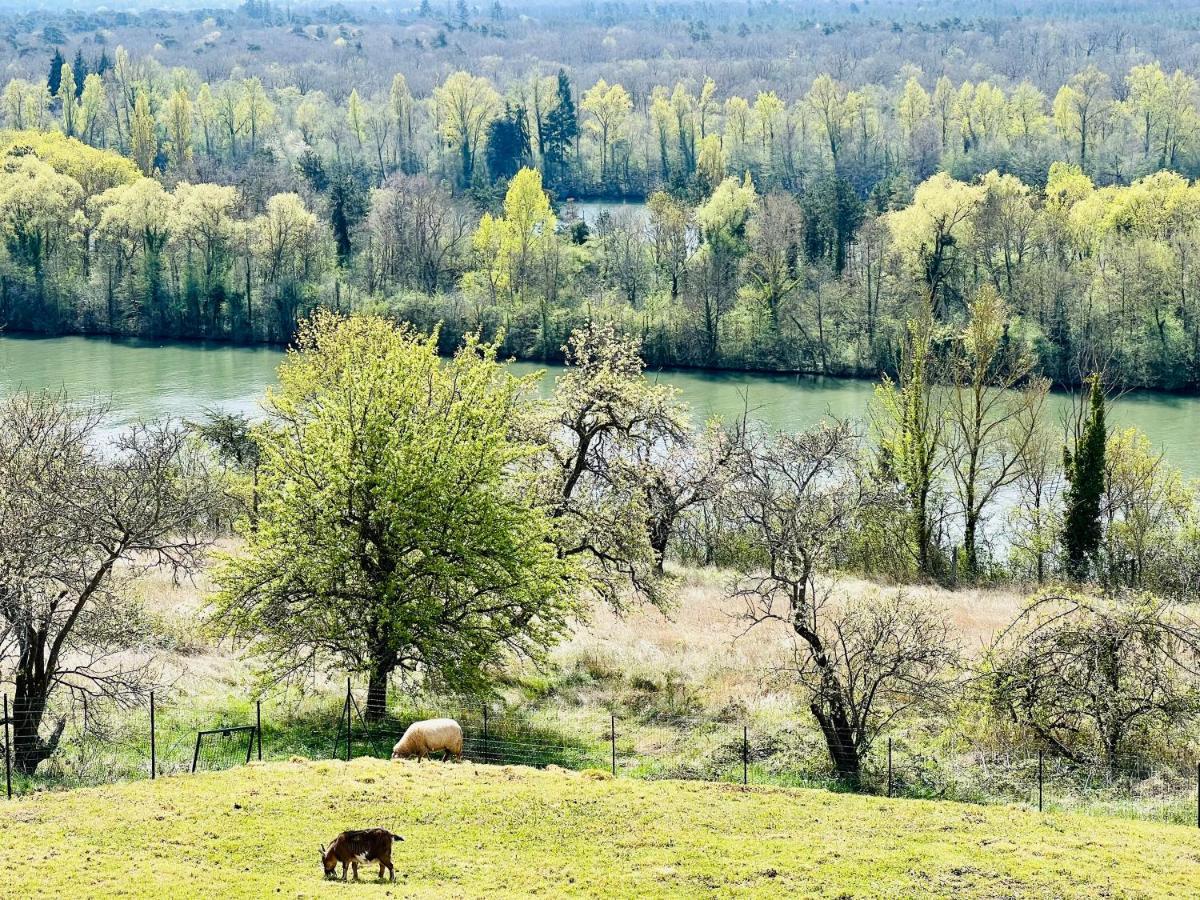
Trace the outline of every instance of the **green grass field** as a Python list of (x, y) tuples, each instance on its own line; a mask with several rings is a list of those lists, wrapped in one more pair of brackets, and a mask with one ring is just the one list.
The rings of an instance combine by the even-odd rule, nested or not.
[[(552, 771), (474, 765), (397, 763), (365, 758), (350, 762), (289, 762), (35, 796), (0, 805), (0, 893), (5, 897), (305, 897), (616, 896), (987, 897), (1194, 897), (1200, 894), (1200, 830), (1093, 816), (1048, 815), (1003, 808), (858, 796), (807, 790), (606, 778)], [(324, 882), (318, 867), (318, 846), (346, 828), (386, 826), (408, 839), (395, 850), (396, 884), (378, 884), (370, 867), (359, 885)]]

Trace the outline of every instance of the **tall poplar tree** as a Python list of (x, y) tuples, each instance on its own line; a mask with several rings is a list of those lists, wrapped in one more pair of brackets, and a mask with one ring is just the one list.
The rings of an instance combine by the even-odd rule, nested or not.
[(1062, 539), (1066, 557), (1067, 572), (1074, 578), (1081, 578), (1087, 574), (1089, 563), (1094, 563), (1099, 552), (1102, 537), (1101, 502), (1105, 485), (1105, 453), (1107, 434), (1105, 415), (1105, 400), (1100, 376), (1095, 374), (1090, 379), (1089, 412), (1077, 434), (1074, 451), (1064, 447), (1064, 471), (1069, 484), (1065, 498), (1066, 509)]

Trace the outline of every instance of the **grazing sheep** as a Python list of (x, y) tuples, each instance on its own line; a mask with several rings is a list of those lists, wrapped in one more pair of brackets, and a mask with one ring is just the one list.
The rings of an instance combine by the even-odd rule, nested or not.
[(443, 762), (452, 756), (458, 761), (462, 761), (463, 735), (462, 729), (455, 720), (446, 718), (416, 721), (410, 725), (400, 740), (394, 747), (392, 755), (393, 760), (416, 757), (419, 761), (432, 754), (443, 751)]
[(342, 869), (342, 881), (346, 880), (348, 866), (352, 867), (354, 880), (358, 880), (358, 867), (360, 863), (377, 862), (379, 866), (379, 879), (383, 879), (385, 868), (390, 873), (391, 881), (396, 881), (391, 857), (393, 841), (403, 841), (404, 837), (391, 833), (388, 829), (374, 828), (375, 829), (346, 831), (338, 835), (328, 848), (321, 844), (320, 852), (323, 870), (327, 880), (336, 877), (335, 869), (340, 861)]

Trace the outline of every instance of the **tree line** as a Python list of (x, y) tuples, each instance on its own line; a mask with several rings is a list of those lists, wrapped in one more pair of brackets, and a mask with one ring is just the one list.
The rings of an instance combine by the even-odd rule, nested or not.
[(143, 175), (134, 160), (54, 131), (6, 131), (1, 141), (0, 220), (6, 253), (0, 263), (0, 315), (15, 329), (289, 342), (299, 320), (318, 307), (382, 312), (428, 329), (438, 323), (447, 352), (469, 332), (502, 339), (502, 352), (554, 362), (571, 331), (590, 320), (610, 321), (641, 340), (644, 355), (654, 365), (696, 365), (865, 376), (898, 375), (910, 320), (928, 315), (936, 325), (955, 329), (967, 319), (970, 300), (985, 285), (999, 293), (1012, 314), (1008, 334), (1031, 345), (1033, 373), (1070, 386), (1101, 366), (1114, 386), (1188, 389), (1200, 378), (1200, 319), (1196, 312), (1198, 189), (1179, 174), (1162, 170), (1125, 185), (1100, 186), (1079, 165), (1052, 162), (1042, 188), (994, 170), (967, 182), (940, 171), (909, 191), (877, 192), (864, 203), (844, 179), (829, 175), (800, 195), (720, 172), (697, 200), (658, 190), (643, 207), (602, 212), (585, 221), (570, 203), (556, 204), (536, 166), (516, 169), (493, 205), (455, 191), (450, 183), (426, 174), (393, 173), (377, 185), (309, 153), (297, 163), (295, 189), (273, 193), (270, 179), (234, 185)]
[(135, 58), (121, 47), (88, 59), (80, 48), (70, 63), (56, 49), (45, 81), (12, 77), (1, 94), (4, 123), (14, 129), (55, 127), (96, 147), (112, 147), (136, 160), (146, 175), (158, 171), (190, 179), (219, 167), (245, 168), (261, 153), (289, 165), (308, 150), (328, 162), (357, 166), (376, 185), (395, 172), (424, 172), (449, 181), (458, 189), (484, 190), (524, 166), (536, 167), (558, 196), (644, 197), (659, 189), (696, 198), (725, 176), (749, 174), (764, 187), (800, 192), (817, 176), (834, 172), (865, 197), (880, 183), (900, 178), (914, 185), (940, 170), (966, 180), (995, 168), (1037, 185), (1055, 160), (1076, 164), (1102, 183), (1127, 182), (1163, 168), (1196, 174), (1200, 134), (1197, 81), (1190, 72), (1149, 61), (1114, 75), (1088, 64), (1048, 90), (1016, 77), (958, 81), (908, 65), (891, 84), (856, 84), (829, 72), (816, 75), (803, 89), (736, 92), (706, 76), (664, 84), (578, 83), (565, 68), (496, 80), (462, 70), (451, 72), (420, 95), (409, 86), (412, 73), (396, 72), (381, 89), (330, 90), (255, 73), (214, 82), (185, 67), (166, 68), (152, 56)]

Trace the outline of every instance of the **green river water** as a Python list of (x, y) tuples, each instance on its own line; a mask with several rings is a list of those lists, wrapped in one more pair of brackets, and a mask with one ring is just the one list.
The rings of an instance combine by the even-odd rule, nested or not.
[[(208, 344), (157, 342), (78, 337), (38, 338), (7, 336), (0, 338), (0, 388), (7, 392), (18, 388), (63, 390), (76, 401), (99, 399), (109, 404), (113, 424), (158, 417), (196, 418), (206, 406), (255, 413), (265, 388), (272, 383), (282, 353), (277, 349)], [(648, 372), (650, 376), (676, 385), (698, 421), (712, 416), (735, 417), (748, 405), (752, 417), (775, 429), (801, 430), (827, 416), (862, 419), (874, 387), (869, 381), (683, 370)], [(1122, 396), (1110, 414), (1114, 424), (1139, 426), (1188, 477), (1200, 477), (1200, 398), (1141, 393)], [(1051, 398), (1055, 409), (1065, 409), (1070, 401), (1064, 394)], [(520, 362), (513, 367), (523, 372), (548, 368)]]

